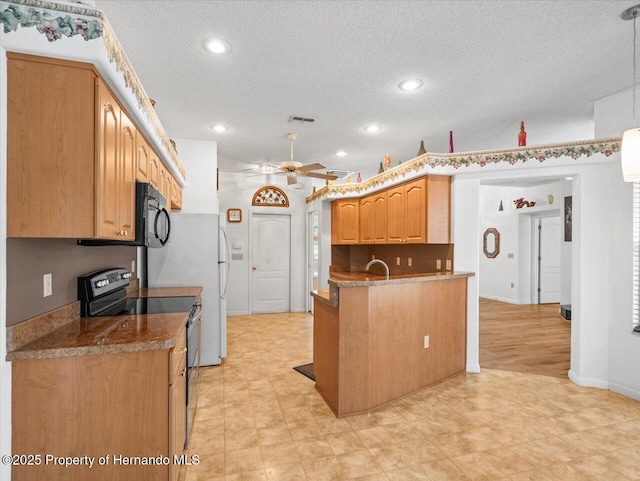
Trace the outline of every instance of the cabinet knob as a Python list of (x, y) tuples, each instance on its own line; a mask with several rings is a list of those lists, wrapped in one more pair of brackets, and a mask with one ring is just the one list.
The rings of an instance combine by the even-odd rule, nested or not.
[(183, 377), (186, 375), (186, 368), (184, 368), (181, 372), (180, 374), (182, 378)]
[(183, 347), (180, 352), (182, 353), (186, 353), (187, 351), (187, 347)]

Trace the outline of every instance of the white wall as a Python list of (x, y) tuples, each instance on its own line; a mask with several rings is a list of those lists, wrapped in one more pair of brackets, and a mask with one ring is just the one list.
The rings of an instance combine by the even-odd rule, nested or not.
[[(248, 176), (244, 174), (221, 172), (219, 198), (221, 216), (221, 222), (225, 221), (227, 208), (242, 208), (242, 223), (227, 223), (226, 228), (231, 246), (231, 254), (242, 254), (243, 260), (232, 260), (227, 298), (227, 311), (229, 315), (247, 314), (251, 312), (251, 282), (251, 269), (250, 260), (251, 256), (250, 233), (251, 216), (255, 213), (276, 214), (291, 214), (291, 256), (290, 260), (291, 272), (290, 303), (292, 311), (306, 311), (308, 294), (307, 263), (307, 207), (304, 199), (311, 193), (311, 187), (305, 183), (305, 179), (298, 179), (303, 186), (302, 190), (286, 184), (286, 175)], [(251, 205), (253, 196), (257, 190), (267, 185), (273, 185), (280, 188), (287, 194), (290, 204), (289, 208), (275, 207), (255, 207)]]
[(176, 143), (176, 150), (187, 173), (183, 190), (183, 200), (182, 213), (204, 213), (219, 214), (218, 194), (216, 188), (217, 164), (217, 143), (213, 141), (207, 141), (184, 139), (173, 139)]
[[(600, 356), (594, 356), (592, 362), (603, 362), (607, 369), (607, 386), (612, 390), (640, 400), (640, 376), (637, 371), (640, 364), (640, 335), (631, 332), (632, 316), (632, 184), (623, 182), (620, 168), (616, 165), (603, 179), (592, 179), (609, 206), (606, 217), (594, 234), (602, 237), (603, 241), (597, 250), (592, 251), (591, 263), (599, 265), (604, 272), (601, 281), (601, 289), (607, 293), (608, 307), (600, 321), (605, 328), (594, 327), (581, 335), (590, 336), (602, 335), (609, 349)], [(594, 107), (595, 133), (600, 136), (621, 136), (624, 130), (640, 125), (640, 95), (636, 99), (636, 126), (633, 121), (632, 88), (595, 101)], [(582, 357), (588, 357), (588, 352), (581, 352)]]

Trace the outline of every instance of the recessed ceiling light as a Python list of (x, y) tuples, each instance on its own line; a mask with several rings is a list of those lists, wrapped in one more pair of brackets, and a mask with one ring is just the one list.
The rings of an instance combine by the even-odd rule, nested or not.
[(230, 48), (229, 44), (223, 40), (217, 39), (206, 39), (203, 44), (204, 48), (210, 52), (216, 54), (224, 54), (228, 52)]
[(374, 133), (380, 131), (382, 127), (376, 124), (370, 124), (365, 127), (364, 130), (370, 133)]
[(567, 180), (573, 180), (573, 177), (569, 176), (564, 178)]
[(339, 157), (343, 157), (347, 155), (348, 154), (344, 151), (339, 151), (335, 154)]
[(228, 131), (228, 127), (222, 124), (217, 124), (213, 126), (212, 129), (213, 130), (218, 133), (223, 133), (227, 131)]
[(401, 90), (410, 91), (419, 89), (423, 84), (422, 80), (416, 79), (409, 79), (401, 82), (398, 86)]

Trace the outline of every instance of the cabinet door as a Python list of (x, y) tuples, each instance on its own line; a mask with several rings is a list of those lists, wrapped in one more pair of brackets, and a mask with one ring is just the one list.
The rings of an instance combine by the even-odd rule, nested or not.
[(373, 214), (373, 196), (370, 196), (360, 199), (359, 215), (360, 231), (360, 243), (373, 243), (373, 225), (374, 221)]
[(151, 148), (150, 153), (150, 164), (149, 179), (149, 183), (155, 188), (159, 190), (159, 183), (160, 161), (155, 153)]
[(399, 186), (387, 190), (387, 242), (393, 244), (402, 243), (404, 240), (405, 204), (405, 191), (404, 186)]
[(121, 134), (120, 138), (121, 142), (121, 150), (119, 176), (119, 223), (123, 238), (127, 240), (135, 240), (135, 182), (136, 152), (136, 136), (137, 130), (133, 123), (123, 110), (121, 113), (120, 126)]
[(406, 243), (426, 243), (426, 180), (422, 177), (421, 179), (405, 184), (405, 233), (404, 238)]
[(169, 424), (170, 429), (169, 436), (169, 445), (171, 462), (169, 466), (170, 473), (169, 477), (170, 481), (177, 481), (178, 479), (180, 465), (173, 463), (174, 456), (179, 456), (183, 454), (186, 436), (186, 372), (185, 368), (186, 356), (183, 356), (178, 372), (174, 377), (170, 389), (170, 402), (169, 413), (170, 417)]
[(181, 210), (182, 206), (182, 189), (176, 180), (172, 176), (171, 197), (171, 205), (172, 209)]
[(171, 212), (172, 182), (172, 175), (167, 168), (165, 171), (164, 186), (164, 193), (166, 200), (166, 207), (167, 211)]
[(6, 179), (7, 237), (70, 238), (89, 238), (95, 236), (94, 217), (95, 132), (96, 108), (95, 75), (91, 70), (57, 64), (55, 60), (31, 61), (33, 57), (7, 52), (7, 116), (6, 121), (7, 141), (2, 147), (7, 153)]
[(451, 206), (451, 176), (435, 176), (431, 175), (427, 177), (427, 243), (432, 244), (446, 244), (450, 243)]
[(103, 82), (99, 82), (98, 91), (98, 165), (96, 175), (96, 236), (102, 238), (122, 239), (119, 221), (119, 202), (118, 197), (119, 175), (118, 169), (120, 141), (120, 108), (111, 93)]
[(346, 199), (344, 200), (337, 200), (332, 202), (332, 244), (359, 244), (359, 199)]
[(142, 134), (138, 131), (136, 134), (136, 171), (135, 180), (141, 182), (149, 182), (150, 168), (150, 164), (151, 160), (150, 155), (150, 148)]
[(388, 215), (387, 210), (387, 191), (382, 191), (371, 196), (373, 200), (372, 209), (372, 234), (373, 238), (371, 242), (379, 244), (385, 244), (387, 241), (387, 219)]

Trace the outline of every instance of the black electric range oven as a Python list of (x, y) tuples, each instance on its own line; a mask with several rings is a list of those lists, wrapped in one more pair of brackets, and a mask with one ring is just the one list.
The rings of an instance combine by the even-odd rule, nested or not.
[(123, 268), (113, 268), (92, 272), (78, 277), (78, 295), (81, 305), (81, 317), (99, 317), (125, 315), (137, 315), (171, 313), (188, 313), (186, 324), (187, 365), (186, 378), (186, 434), (185, 445), (187, 445), (192, 427), (197, 398), (197, 389), (199, 360), (198, 345), (198, 322), (201, 315), (202, 307), (195, 296), (157, 297), (147, 297), (131, 298), (127, 297), (126, 290), (132, 273)]

